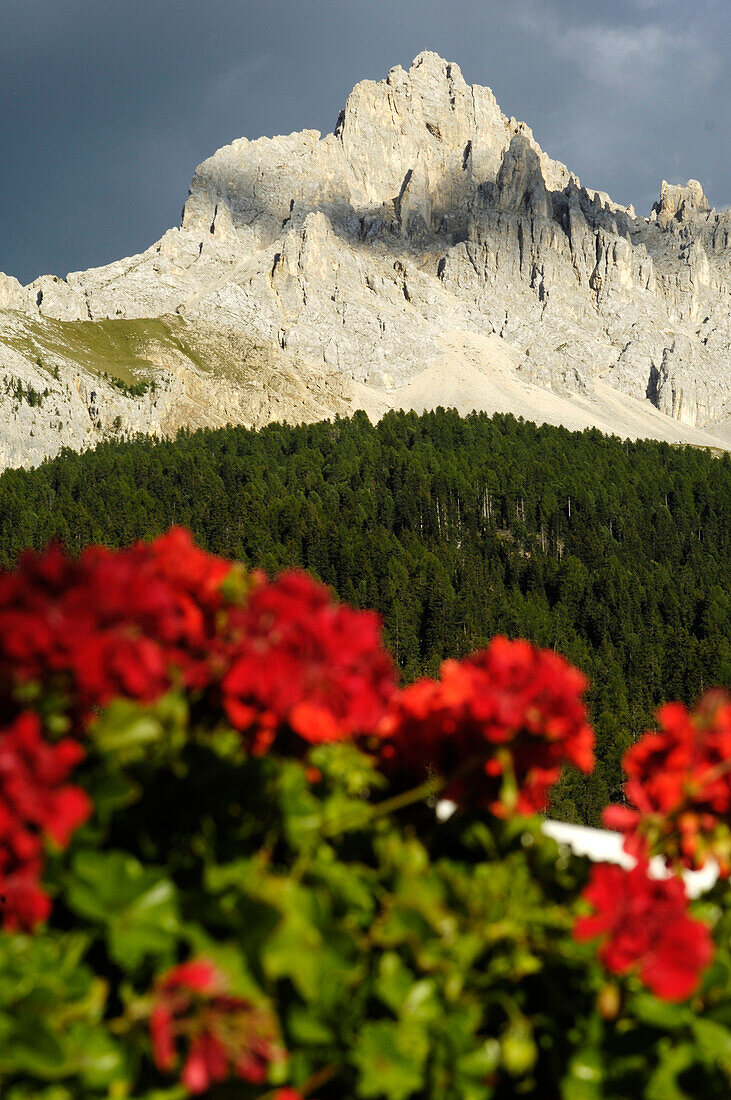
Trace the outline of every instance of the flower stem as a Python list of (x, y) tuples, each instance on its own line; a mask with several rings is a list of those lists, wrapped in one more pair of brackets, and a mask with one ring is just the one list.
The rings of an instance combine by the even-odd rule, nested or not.
[[(297, 1091), (305, 1097), (315, 1089), (327, 1083), (335, 1077), (340, 1071), (341, 1067), (333, 1064), (324, 1067), (312, 1074)], [(278, 1086), (261, 1095), (257, 1100), (274, 1100), (281, 1086)]]
[(444, 788), (446, 781), (440, 777), (431, 777), (422, 784), (369, 807), (369, 811), (365, 816), (353, 815), (326, 826), (322, 829), (322, 834), (327, 837), (335, 836), (349, 828), (350, 824), (356, 825), (368, 823), (381, 817), (389, 815), (418, 802), (425, 801), (439, 793)]

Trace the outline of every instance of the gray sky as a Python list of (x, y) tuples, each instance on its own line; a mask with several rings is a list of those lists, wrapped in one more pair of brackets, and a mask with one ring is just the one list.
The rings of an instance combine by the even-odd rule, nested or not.
[(491, 85), (504, 112), (527, 121), (545, 150), (568, 165), (586, 183), (647, 214), (664, 176), (674, 182), (698, 177), (714, 206), (731, 205), (729, 138), (731, 131), (731, 0), (0, 0), (0, 268), (26, 282), (44, 272), (61, 273), (111, 261), (145, 248), (178, 221), (195, 166), (218, 147), (242, 135), (250, 138), (306, 128), (330, 131), (352, 85), (361, 78), (382, 78), (393, 64), (407, 65), (421, 49), (432, 49), (460, 65), (467, 81)]

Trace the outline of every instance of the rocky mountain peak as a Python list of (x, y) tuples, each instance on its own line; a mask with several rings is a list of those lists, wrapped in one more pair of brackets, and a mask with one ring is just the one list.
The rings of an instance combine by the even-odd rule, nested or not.
[(24, 294), (23, 288), (19, 281), (13, 277), (0, 272), (0, 310), (5, 309), (21, 309), (25, 303), (27, 295)]
[(539, 156), (525, 132), (516, 132), (513, 137), (505, 153), (497, 176), (495, 192), (495, 204), (498, 209), (511, 211), (520, 215), (548, 218), (551, 206)]
[(673, 218), (681, 222), (696, 213), (706, 213), (712, 211), (700, 182), (691, 178), (686, 185), (674, 185), (663, 180), (661, 186), (660, 200), (653, 205), (652, 213), (661, 224), (666, 224)]
[[(252, 141), (241, 138), (215, 152), (196, 169), (180, 224), (143, 253), (96, 270), (40, 278), (27, 287), (0, 275), (0, 368), (37, 389), (51, 369), (70, 408), (83, 401), (77, 418), (33, 410), (27, 425), (41, 454), (66, 442), (81, 445), (103, 434), (118, 403), (96, 379), (93, 419), (83, 398), (99, 352), (79, 352), (92, 337), (115, 359), (123, 331), (133, 343), (130, 369), (169, 379), (168, 396), (139, 398), (127, 421), (144, 430), (170, 430), (182, 423), (211, 423), (230, 416), (258, 423), (274, 418), (300, 419), (363, 406), (376, 414), (395, 402), (418, 407), (441, 404), (513, 411), (578, 427), (588, 423), (619, 432), (708, 442), (707, 428), (728, 418), (731, 395), (731, 213), (711, 211), (698, 181), (663, 186), (649, 219), (582, 185), (577, 176), (542, 150), (527, 124), (503, 114), (490, 88), (467, 84), (458, 66), (426, 50), (406, 69), (397, 64), (383, 79), (356, 83), (330, 135), (311, 130)], [(266, 362), (266, 387), (235, 357), (256, 347), (257, 371)], [(223, 387), (219, 365), (235, 356)], [(4, 461), (24, 451), (21, 438)]]

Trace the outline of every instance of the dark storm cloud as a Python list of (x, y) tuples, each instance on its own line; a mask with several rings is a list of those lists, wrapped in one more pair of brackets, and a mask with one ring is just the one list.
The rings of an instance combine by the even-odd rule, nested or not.
[(0, 268), (26, 281), (45, 271), (62, 273), (112, 260), (144, 248), (177, 221), (195, 165), (227, 141), (305, 128), (330, 130), (351, 86), (360, 78), (381, 78), (394, 63), (408, 64), (421, 49), (433, 49), (459, 64), (467, 80), (491, 85), (505, 113), (527, 120), (543, 147), (578, 173), (583, 181), (646, 213), (664, 177), (677, 181), (696, 176), (716, 206), (731, 203), (728, 143), (731, 121), (728, 75), (731, 44), (731, 4), (725, 0), (486, 0), (0, 0), (0, 211)]

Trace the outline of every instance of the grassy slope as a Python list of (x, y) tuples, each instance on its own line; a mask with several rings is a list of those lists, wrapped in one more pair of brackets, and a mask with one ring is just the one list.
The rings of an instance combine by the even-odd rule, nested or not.
[(42, 367), (50, 371), (58, 360), (70, 361), (92, 374), (107, 374), (129, 384), (150, 377), (156, 366), (150, 356), (156, 347), (175, 348), (200, 369), (207, 370), (207, 364), (190, 346), (182, 319), (174, 317), (165, 318), (111, 319), (99, 321), (61, 321), (45, 318), (41, 320), (24, 320), (22, 331), (3, 335), (4, 342)]

